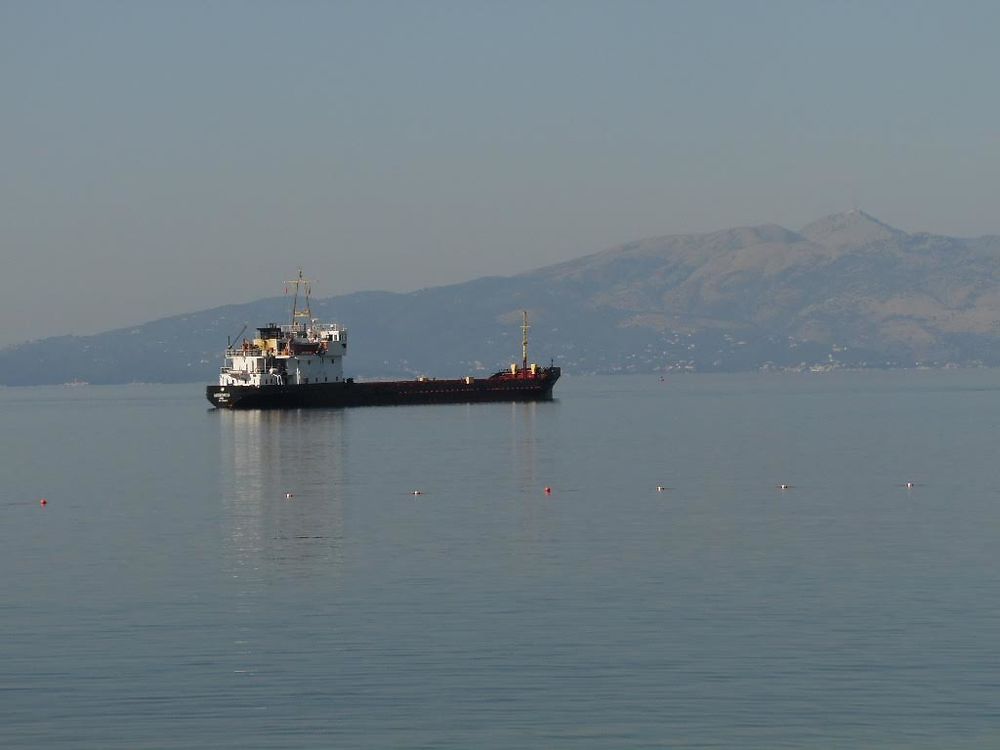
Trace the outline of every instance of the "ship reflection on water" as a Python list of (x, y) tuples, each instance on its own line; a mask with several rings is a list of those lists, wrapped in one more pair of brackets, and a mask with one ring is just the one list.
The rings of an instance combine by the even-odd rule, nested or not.
[(535, 423), (535, 416), (537, 404), (533, 402), (511, 404), (510, 425), (510, 456), (512, 472), (522, 488), (530, 488), (537, 483), (535, 459), (536, 442)]
[[(556, 415), (557, 404), (522, 403), (511, 405), (509, 444), (509, 454), (512, 491), (519, 498), (516, 525), (510, 538), (513, 565), (518, 574), (531, 576), (546, 565), (559, 524), (558, 503), (565, 490), (557, 480), (551, 448), (545, 437), (539, 435), (538, 430), (544, 429)], [(546, 494), (544, 488), (556, 483), (555, 495)], [(540, 409), (544, 409), (540, 418), (535, 420)]]
[[(406, 560), (427, 545), (443, 544), (457, 528), (466, 528), (460, 545), (475, 537), (524, 562), (543, 554), (559, 519), (558, 501), (569, 489), (558, 479), (558, 441), (553, 439), (553, 423), (558, 421), (558, 402), (504, 404), (474, 404), (358, 410), (218, 410), (223, 535), (226, 552), (226, 572), (243, 580), (242, 590), (250, 594), (269, 582), (306, 577), (331, 579), (340, 587), (375, 573), (392, 560)], [(482, 517), (493, 514), (513, 525), (482, 523)], [(542, 491), (554, 484), (554, 495)]]
[(270, 571), (281, 576), (319, 573), (328, 577), (342, 563), (345, 447), (343, 436), (346, 414), (339, 410), (291, 411), (219, 411), (222, 495), (227, 555), (232, 575), (266, 579)]

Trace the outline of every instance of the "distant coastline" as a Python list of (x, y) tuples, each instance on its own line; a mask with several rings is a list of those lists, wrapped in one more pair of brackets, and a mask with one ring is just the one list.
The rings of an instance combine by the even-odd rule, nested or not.
[[(900, 231), (857, 209), (821, 218), (796, 231), (771, 224), (690, 235), (673, 235), (634, 241), (577, 259), (508, 277), (489, 277), (407, 293), (363, 292), (313, 301), (317, 316), (342, 321), (356, 331), (351, 352), (352, 372), (376, 378), (439, 377), (495, 371), (516, 360), (520, 345), (510, 326), (525, 308), (532, 318), (532, 341), (568, 374), (715, 372), (824, 372), (840, 370), (1000, 367), (1000, 237), (961, 238)], [(33, 385), (70, 383), (209, 382), (217, 376), (221, 347), (249, 321), (285, 320), (287, 302), (278, 297), (170, 317), (89, 336), (58, 336), (0, 348), (0, 385)]]

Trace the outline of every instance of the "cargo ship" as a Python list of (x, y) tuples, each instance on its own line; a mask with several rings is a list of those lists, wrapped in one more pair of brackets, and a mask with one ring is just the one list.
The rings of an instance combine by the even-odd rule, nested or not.
[(344, 377), (343, 360), (347, 350), (347, 329), (335, 323), (323, 323), (313, 318), (310, 306), (311, 283), (299, 270), (298, 278), (286, 283), (286, 292), (294, 287), (290, 324), (272, 324), (258, 328), (256, 338), (228, 342), (217, 385), (206, 386), (206, 398), (217, 408), (250, 409), (364, 406), (549, 400), (562, 369), (551, 364), (546, 367), (528, 363), (528, 315), (522, 312), (522, 361), (486, 377), (467, 376), (455, 379), (416, 378), (411, 380), (358, 382)]

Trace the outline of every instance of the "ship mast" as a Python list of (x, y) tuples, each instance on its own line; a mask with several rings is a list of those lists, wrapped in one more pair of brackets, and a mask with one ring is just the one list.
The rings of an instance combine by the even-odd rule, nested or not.
[(523, 320), (521, 328), (522, 330), (522, 373), (527, 372), (528, 362), (528, 332), (530, 327), (528, 323), (528, 314), (526, 310), (522, 310)]
[[(291, 323), (293, 329), (296, 323), (296, 318), (304, 318), (308, 321), (311, 321), (312, 315), (310, 306), (311, 280), (304, 279), (302, 269), (298, 270), (298, 278), (290, 281), (286, 281), (286, 294), (289, 283), (295, 287), (292, 310)], [(298, 310), (298, 302), (300, 287), (303, 287), (304, 295), (304, 309)]]

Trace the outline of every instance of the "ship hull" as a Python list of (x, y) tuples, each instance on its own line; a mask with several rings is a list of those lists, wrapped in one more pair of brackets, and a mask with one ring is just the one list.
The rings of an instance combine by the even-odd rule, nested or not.
[(551, 400), (553, 387), (561, 374), (559, 367), (549, 367), (530, 377), (495, 376), (483, 379), (427, 380), (322, 383), (295, 385), (243, 386), (207, 385), (206, 398), (217, 408), (240, 409), (277, 409), (327, 407), (390, 406), (421, 404), (528, 401)]

